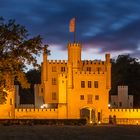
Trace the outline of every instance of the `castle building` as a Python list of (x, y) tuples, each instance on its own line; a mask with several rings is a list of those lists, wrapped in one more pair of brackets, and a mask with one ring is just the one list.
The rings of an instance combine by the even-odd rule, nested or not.
[[(43, 57), (43, 61), (41, 65), (41, 84), (35, 86), (35, 105), (20, 105), (18, 89), (17, 85), (15, 90), (13, 86), (12, 90), (8, 91), (7, 102), (4, 104), (0, 104), (0, 119), (75, 119), (86, 118), (88, 123), (107, 123), (111, 122), (119, 124), (140, 124), (140, 109), (135, 109), (123, 107), (115, 108), (111, 108), (108, 106), (109, 100), (109, 92), (111, 88), (111, 71), (110, 54), (105, 54), (105, 61), (89, 60), (81, 60), (81, 55), (82, 45), (79, 43), (68, 43), (68, 60), (48, 60), (48, 56), (46, 52), (46, 48), (44, 48)], [(119, 91), (125, 93), (123, 98), (122, 103), (126, 101), (128, 97), (126, 93), (128, 88), (124, 87)], [(117, 101), (120, 102), (120, 100)]]
[[(59, 107), (59, 114), (62, 118), (66, 118), (70, 119), (75, 118), (81, 118), (86, 116), (89, 121), (94, 122), (98, 120), (99, 122), (102, 118), (102, 115), (107, 111), (108, 107), (108, 103), (109, 91), (111, 87), (111, 71), (110, 54), (106, 54), (106, 58), (105, 61), (89, 60), (81, 60), (81, 53), (82, 45), (79, 43), (68, 43), (68, 60), (49, 60), (44, 48), (43, 59), (41, 74), (41, 85), (37, 87), (41, 90), (36, 90), (41, 92), (35, 94), (37, 95), (36, 100), (43, 97), (44, 107), (48, 108)], [(36, 104), (36, 108), (40, 106), (40, 101), (39, 104)]]
[(118, 95), (111, 95), (111, 108), (133, 108), (133, 95), (128, 95), (128, 86), (118, 86)]

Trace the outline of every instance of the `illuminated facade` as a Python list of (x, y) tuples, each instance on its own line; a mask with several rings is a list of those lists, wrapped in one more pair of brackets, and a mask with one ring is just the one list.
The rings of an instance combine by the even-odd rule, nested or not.
[[(105, 61), (89, 60), (81, 60), (81, 51), (82, 47), (80, 43), (68, 43), (68, 60), (48, 60), (48, 57), (46, 53), (46, 47), (44, 50), (43, 57), (43, 61), (41, 67), (41, 84), (35, 86), (35, 104), (34, 108), (29, 108), (28, 106), (24, 108), (15, 107), (15, 99), (16, 101), (16, 105), (20, 104), (19, 103), (19, 98), (17, 94), (15, 97), (15, 91), (9, 93), (9, 95), (7, 98), (7, 103), (3, 105), (0, 105), (0, 118), (11, 118), (26, 119), (24, 118), (31, 119), (75, 119), (86, 118), (88, 122), (93, 123), (99, 123), (97, 122), (105, 123), (109, 123), (110, 118), (127, 119), (128, 124), (136, 124), (140, 119), (140, 109), (110, 109), (108, 105), (109, 96), (109, 92), (111, 88), (111, 71), (110, 54), (105, 54)], [(125, 123), (119, 121), (117, 123)], [(10, 102), (12, 98), (12, 103)]]
[(133, 108), (133, 95), (128, 95), (128, 86), (118, 86), (118, 95), (111, 95), (111, 108)]
[[(105, 58), (106, 57), (105, 61), (89, 60), (81, 60), (81, 51), (82, 47), (81, 44), (77, 43), (69, 43), (67, 47), (68, 47), (68, 60), (48, 60), (47, 55), (44, 50), (41, 75), (42, 79), (41, 80), (40, 92), (39, 97), (43, 96), (44, 101), (44, 105), (45, 103), (49, 109), (50, 108), (56, 106), (58, 107), (60, 113), (59, 115), (63, 118), (77, 118), (84, 117), (86, 116), (91, 122), (100, 121), (101, 121), (103, 115), (108, 109), (108, 101), (109, 91), (111, 87), (111, 70), (110, 55), (106, 54)], [(36, 107), (38, 107), (37, 104)]]

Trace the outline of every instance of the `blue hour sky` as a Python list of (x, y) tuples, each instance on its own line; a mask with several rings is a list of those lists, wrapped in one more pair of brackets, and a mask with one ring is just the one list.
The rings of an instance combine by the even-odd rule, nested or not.
[(76, 27), (77, 41), (82, 43), (83, 47), (82, 59), (104, 59), (104, 53), (111, 53), (111, 56), (114, 57), (120, 54), (129, 54), (134, 57), (140, 58), (140, 0), (0, 0), (0, 16), (3, 16), (6, 20), (11, 19), (15, 19), (17, 23), (24, 25), (32, 36), (40, 34), (43, 38), (43, 42), (49, 44), (51, 51), (51, 56), (49, 56), (49, 59), (67, 59), (67, 43), (73, 41), (73, 34), (69, 32), (69, 22), (71, 18), (76, 17)]

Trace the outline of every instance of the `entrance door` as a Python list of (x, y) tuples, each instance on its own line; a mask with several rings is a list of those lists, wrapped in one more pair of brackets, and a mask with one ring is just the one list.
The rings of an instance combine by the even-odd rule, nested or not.
[(95, 123), (95, 110), (86, 108), (82, 108), (80, 111), (80, 118), (82, 119), (86, 119), (88, 123)]

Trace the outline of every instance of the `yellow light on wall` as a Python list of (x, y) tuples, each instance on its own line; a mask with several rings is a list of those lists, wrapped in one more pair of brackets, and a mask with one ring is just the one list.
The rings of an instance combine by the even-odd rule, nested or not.
[(91, 119), (90, 124), (92, 124), (93, 123)]
[(44, 104), (39, 107), (43, 109), (44, 108), (48, 108), (48, 104)]

